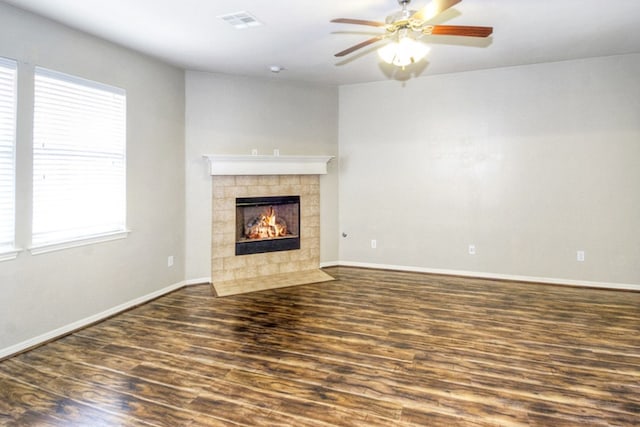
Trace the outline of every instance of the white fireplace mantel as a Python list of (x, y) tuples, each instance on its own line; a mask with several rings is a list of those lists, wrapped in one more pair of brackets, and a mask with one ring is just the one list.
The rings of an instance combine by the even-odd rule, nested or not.
[(287, 155), (281, 156), (259, 155), (204, 155), (209, 163), (211, 175), (320, 175), (327, 174), (327, 163), (335, 156), (303, 156)]

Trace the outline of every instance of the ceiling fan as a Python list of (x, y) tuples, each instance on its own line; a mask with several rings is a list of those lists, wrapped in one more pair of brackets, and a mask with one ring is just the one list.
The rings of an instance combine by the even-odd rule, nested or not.
[(440, 35), (478, 37), (487, 37), (493, 33), (493, 27), (448, 25), (433, 25), (428, 23), (442, 12), (450, 8), (462, 0), (433, 0), (423, 8), (419, 10), (410, 10), (408, 6), (411, 0), (398, 0), (401, 10), (388, 16), (384, 22), (357, 19), (341, 18), (334, 19), (329, 22), (361, 25), (377, 27), (383, 27), (386, 31), (384, 33), (364, 41), (335, 54), (336, 57), (341, 57), (384, 39), (391, 38), (396, 40), (384, 46), (378, 52), (382, 59), (389, 63), (399, 66), (404, 67), (418, 61), (424, 57), (428, 51), (428, 47), (416, 40), (424, 35)]

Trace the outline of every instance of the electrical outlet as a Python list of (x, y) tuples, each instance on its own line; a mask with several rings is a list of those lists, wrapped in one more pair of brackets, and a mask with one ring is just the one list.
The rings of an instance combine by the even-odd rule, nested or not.
[(475, 255), (476, 253), (476, 249), (475, 245), (471, 244), (468, 247), (468, 251), (469, 255)]
[(580, 262), (584, 262), (585, 260), (585, 251), (581, 250), (578, 250), (576, 254), (576, 260)]
[(172, 267), (174, 263), (174, 256), (168, 256), (167, 262), (167, 266), (170, 267)]
[(377, 241), (374, 239), (372, 239), (371, 242), (371, 247), (372, 249), (376, 249), (377, 247)]

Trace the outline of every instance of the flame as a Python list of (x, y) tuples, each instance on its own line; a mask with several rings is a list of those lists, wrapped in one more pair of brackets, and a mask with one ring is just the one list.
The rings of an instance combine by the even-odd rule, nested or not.
[(249, 222), (245, 228), (245, 234), (247, 238), (252, 239), (276, 238), (287, 234), (287, 227), (284, 221), (276, 216), (276, 210), (271, 206), (258, 217)]

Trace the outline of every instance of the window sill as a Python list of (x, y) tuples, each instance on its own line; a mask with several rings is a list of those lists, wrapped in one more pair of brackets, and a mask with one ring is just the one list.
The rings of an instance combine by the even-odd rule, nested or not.
[(6, 250), (0, 251), (0, 262), (5, 261), (12, 260), (16, 259), (21, 249), (14, 249), (10, 250)]
[(29, 249), (32, 255), (37, 255), (56, 251), (99, 243), (122, 239), (126, 238), (130, 232), (130, 230), (120, 231), (121, 232), (108, 233), (89, 237), (76, 240), (33, 246)]

